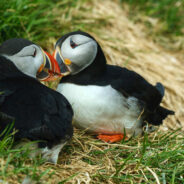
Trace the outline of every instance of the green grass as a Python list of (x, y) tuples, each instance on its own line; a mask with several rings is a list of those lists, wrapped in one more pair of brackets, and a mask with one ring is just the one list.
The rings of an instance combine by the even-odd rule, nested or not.
[(50, 21), (48, 21), (53, 19), (51, 12), (49, 10), (53, 8), (54, 4), (54, 1), (48, 0), (47, 1), (41, 0), (31, 0), (33, 1), (25, 0), (12, 0), (8, 1), (4, 0), (1, 0), (0, 7), (0, 42), (2, 42), (7, 39), (14, 37), (22, 37), (27, 38), (33, 41), (36, 41), (40, 39), (45, 39), (49, 37), (50, 31), (53, 32), (53, 27)]
[[(100, 146), (101, 150), (97, 149), (93, 149), (86, 153), (78, 144), (78, 142), (73, 141), (73, 144), (65, 146), (62, 152), (67, 158), (68, 165), (70, 165), (70, 158), (74, 152), (82, 153), (84, 155), (81, 159), (89, 165), (94, 166), (105, 165), (105, 158), (109, 158), (115, 171), (108, 172), (109, 169), (96, 169), (96, 172), (90, 177), (99, 183), (110, 181), (114, 183), (156, 183), (156, 178), (162, 183), (177, 184), (184, 183), (184, 138), (180, 130), (179, 130), (168, 133), (158, 133), (150, 135), (145, 134), (144, 137), (138, 139), (134, 138), (127, 141), (123, 141), (119, 144), (112, 144), (107, 147), (101, 145), (101, 142), (90, 138), (91, 144), (87, 143), (89, 147), (92, 145)], [(9, 181), (16, 176), (23, 176), (18, 179), (19, 182), (28, 175), (33, 181), (39, 182), (43, 182), (42, 178), (46, 176), (49, 178), (48, 183), (50, 183), (55, 177), (55, 172), (50, 171), (55, 167), (51, 165), (44, 168), (46, 170), (40, 169), (45, 161), (39, 157), (30, 159), (30, 154), (29, 143), (20, 149), (16, 149), (12, 147), (13, 140), (11, 136), (6, 135), (4, 139), (0, 143), (0, 159), (1, 163), (0, 176), (0, 180)], [(71, 180), (80, 173), (76, 172), (74, 174), (59, 181), (56, 183), (64, 183)], [(153, 175), (154, 172), (157, 178)]]
[(30, 147), (33, 142), (30, 142), (18, 149), (18, 148), (13, 147), (14, 143), (14, 141), (13, 136), (15, 132), (11, 133), (9, 132), (12, 130), (13, 124), (11, 124), (1, 133), (0, 138), (1, 139), (0, 144), (0, 166), (1, 164), (0, 171), (0, 179), (4, 181), (6, 181), (10, 179), (11, 178), (15, 178), (16, 175), (18, 177), (16, 178), (18, 182), (23, 182), (19, 179), (18, 175), (24, 175), (24, 177), (28, 177), (35, 181), (38, 181), (48, 172), (49, 168), (43, 172), (39, 170), (39, 166), (43, 164), (44, 160), (40, 157), (34, 158), (30, 158), (30, 154), (36, 150), (31, 150)]
[(130, 11), (133, 17), (137, 17), (135, 16), (140, 12), (144, 13), (145, 15), (157, 18), (164, 24), (162, 24), (163, 26), (159, 29), (160, 33), (167, 35), (182, 35), (184, 32), (184, 15), (183, 17), (184, 11), (184, 0), (135, 0), (124, 0), (126, 1), (120, 0), (121, 2), (125, 2), (129, 4), (130, 6)]
[(87, 13), (93, 9), (87, 6), (85, 7), (81, 6), (86, 2), (90, 2), (92, 0), (75, 0), (77, 1), (69, 0), (64, 0), (60, 1), (54, 0), (11, 0), (7, 1), (5, 0), (1, 0), (0, 5), (0, 43), (8, 39), (15, 37), (20, 37), (28, 39), (39, 44), (45, 49), (47, 49), (47, 41), (51, 38), (58, 39), (62, 35), (71, 31), (80, 30), (87, 31), (91, 31), (96, 30), (101, 27), (106, 25), (106, 18), (99, 20), (91, 17), (91, 21), (86, 22), (85, 20)]
[[(80, 1), (64, 0), (59, 2), (56, 0), (16, 0), (12, 0), (8, 1), (4, 0), (1, 0), (0, 5), (0, 43), (10, 38), (17, 37), (21, 37), (29, 39), (36, 42), (42, 42), (42, 41), (46, 42), (50, 37), (55, 36), (60, 37), (62, 33), (65, 33), (73, 28), (74, 28), (73, 23), (75, 25), (75, 29), (79, 29), (84, 27), (84, 25), (75, 23), (75, 21), (80, 21), (80, 17), (78, 15), (73, 17), (73, 21), (68, 21), (58, 24), (57, 19), (64, 14), (67, 20), (70, 15), (70, 11), (72, 7), (76, 7), (76, 4)], [(80, 0), (81, 4), (84, 0)]]
[[(94, 157), (100, 157), (103, 161), (103, 157), (110, 152), (110, 154), (114, 155), (113, 159), (116, 170), (113, 175), (107, 175), (105, 170), (99, 170), (97, 174), (92, 177), (98, 177), (101, 182), (110, 179), (115, 183), (139, 183), (140, 179), (142, 179), (142, 183), (156, 183), (156, 179), (150, 171), (150, 169), (156, 174), (161, 184), (164, 180), (168, 183), (184, 183), (184, 138), (180, 132), (180, 131), (173, 132), (164, 134), (163, 133), (159, 134), (153, 138), (145, 134), (142, 140), (133, 139), (129, 141), (125, 141), (123, 144), (135, 149), (122, 148), (117, 146), (111, 149), (104, 150), (104, 151), (93, 150), (88, 154)], [(92, 165), (92, 161), (88, 159), (85, 161)], [(143, 175), (144, 172), (145, 178)]]

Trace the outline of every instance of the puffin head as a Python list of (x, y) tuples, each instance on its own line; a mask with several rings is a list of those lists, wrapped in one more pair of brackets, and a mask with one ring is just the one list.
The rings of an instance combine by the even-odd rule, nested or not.
[(97, 42), (92, 36), (85, 32), (80, 31), (77, 31), (66, 34), (59, 39), (58, 40), (55, 45), (54, 57), (57, 61), (60, 66), (64, 71), (62, 72), (69, 71), (71, 75), (75, 75), (79, 73), (79, 72), (92, 70), (93, 72), (97, 72), (104, 68), (106, 64), (106, 60), (102, 50), (98, 43)]
[(14, 38), (8, 40), (4, 42), (0, 45), (0, 54), (15, 64), (15, 65), (19, 70), (25, 74), (43, 81), (46, 81), (53, 80), (62, 75), (58, 64), (54, 57), (44, 51), (41, 47), (30, 41), (25, 39), (19, 38)]

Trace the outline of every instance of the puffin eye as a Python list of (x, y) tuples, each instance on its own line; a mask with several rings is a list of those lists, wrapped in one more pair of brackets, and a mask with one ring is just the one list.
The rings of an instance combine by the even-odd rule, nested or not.
[(75, 42), (70, 39), (70, 45), (73, 49), (74, 48), (78, 46)]
[(36, 55), (36, 49), (35, 49), (33, 54), (32, 57), (35, 57)]

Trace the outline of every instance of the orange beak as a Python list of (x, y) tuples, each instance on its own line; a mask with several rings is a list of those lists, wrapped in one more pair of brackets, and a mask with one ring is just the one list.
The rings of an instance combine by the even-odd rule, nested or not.
[(52, 81), (62, 77), (63, 75), (61, 73), (60, 68), (57, 62), (54, 57), (50, 54), (44, 51), (43, 50), (44, 60), (43, 64), (40, 67), (37, 73), (37, 78), (42, 81)]

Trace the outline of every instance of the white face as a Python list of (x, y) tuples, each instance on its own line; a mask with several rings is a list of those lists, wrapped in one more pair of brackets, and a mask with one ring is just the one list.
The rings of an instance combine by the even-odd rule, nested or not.
[(41, 49), (41, 48), (34, 44), (25, 47), (20, 51), (17, 53), (11, 56), (5, 55), (4, 56), (10, 60), (15, 64), (18, 69), (27, 75), (31, 76), (32, 77), (36, 78), (36, 74), (42, 64), (43, 64), (44, 60), (44, 55)]
[(64, 60), (68, 58), (71, 62), (72, 63), (68, 66), (71, 72), (71, 74), (77, 74), (91, 64), (95, 58), (97, 53), (97, 45), (96, 41), (86, 36), (78, 34), (70, 36), (62, 43), (61, 48), (61, 53)]

